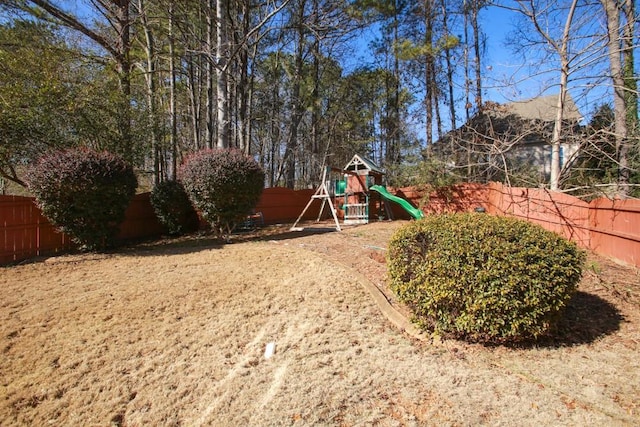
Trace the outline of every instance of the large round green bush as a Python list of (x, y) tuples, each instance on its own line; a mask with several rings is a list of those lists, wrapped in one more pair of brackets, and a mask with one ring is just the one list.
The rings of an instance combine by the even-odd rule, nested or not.
[(180, 168), (179, 175), (181, 181), (194, 206), (210, 224), (227, 239), (231, 231), (237, 223), (242, 222), (257, 204), (264, 187), (264, 172), (258, 163), (253, 159), (246, 156), (238, 150), (232, 149), (215, 149), (211, 150), (202, 150), (187, 157)]
[(166, 227), (170, 235), (179, 235), (197, 230), (198, 226), (198, 216), (181, 182), (171, 180), (161, 182), (154, 187), (151, 193), (150, 200), (156, 214), (161, 224)]
[(533, 339), (545, 334), (555, 325), (575, 290), (581, 276), (584, 254), (575, 244), (534, 224), (511, 218), (474, 213), (439, 215), (411, 223), (397, 231), (391, 239), (387, 258), (391, 287), (401, 300), (412, 308), (417, 322), (423, 327), (440, 335), (484, 342), (500, 342)]
[(137, 187), (137, 179), (132, 167), (121, 158), (107, 152), (98, 152), (87, 149), (70, 149), (47, 153), (28, 169), (26, 178), (30, 192), (35, 196), (37, 204), (47, 219), (60, 230), (68, 235), (83, 248), (91, 250), (104, 249), (112, 245), (119, 230), (119, 225), (124, 219), (126, 210)]

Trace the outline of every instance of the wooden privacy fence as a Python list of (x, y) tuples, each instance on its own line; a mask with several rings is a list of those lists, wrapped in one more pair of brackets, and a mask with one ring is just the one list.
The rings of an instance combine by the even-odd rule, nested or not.
[(425, 199), (425, 192), (420, 192), (413, 189), (395, 189), (396, 194), (405, 196), (418, 206), (424, 201), (423, 209), (426, 213), (472, 211), (482, 206), (489, 214), (511, 216), (538, 224), (575, 242), (582, 247), (640, 268), (640, 200), (619, 200), (597, 199), (588, 203), (572, 196), (543, 189), (508, 187), (498, 183), (484, 184), (467, 184), (455, 186), (429, 193)]
[(5, 264), (30, 258), (45, 253), (54, 253), (64, 251), (74, 247), (68, 237), (61, 233), (56, 232), (52, 225), (43, 217), (40, 211), (33, 202), (33, 198), (14, 196), (0, 196), (0, 239), (2, 239), (0, 247), (0, 264)]
[(588, 203), (568, 195), (550, 192), (542, 189), (510, 188), (497, 183), (493, 183), (488, 186), (488, 211), (500, 215), (512, 215), (539, 224), (548, 230), (555, 231), (583, 247), (603, 255), (611, 257), (630, 265), (640, 268), (640, 200), (612, 200), (601, 198)]
[[(33, 198), (14, 196), (0, 196), (0, 265), (20, 261), (37, 256), (65, 252), (75, 247), (67, 235), (56, 231), (36, 206)], [(163, 227), (159, 224), (149, 200), (149, 193), (135, 195), (125, 213), (125, 220), (121, 226), (118, 239), (124, 240), (157, 236), (164, 232)]]
[[(428, 194), (414, 187), (390, 189), (391, 193), (407, 199), (427, 213), (473, 211), (480, 206), (490, 214), (513, 216), (539, 224), (549, 230), (556, 232), (597, 253), (617, 259), (624, 263), (640, 267), (640, 201), (599, 199), (588, 203), (571, 196), (539, 189), (506, 187), (498, 183), (484, 184), (465, 184), (437, 190)], [(6, 264), (41, 255), (64, 252), (74, 246), (68, 237), (56, 231), (41, 214), (31, 198), (12, 196), (0, 196), (0, 264)], [(293, 190), (282, 188), (267, 188), (263, 193), (255, 212), (262, 212), (265, 224), (293, 223), (313, 194), (315, 190)], [(149, 193), (136, 195), (127, 211), (125, 220), (121, 227), (119, 239), (132, 239), (159, 236), (164, 231), (156, 219), (149, 200)], [(317, 218), (321, 201), (315, 200), (305, 215), (304, 220), (313, 220)], [(394, 217), (409, 219), (409, 215), (397, 205), (391, 204)]]
[[(311, 198), (315, 191), (314, 189), (296, 190), (295, 191), (287, 188), (267, 188), (263, 192), (256, 208), (256, 212), (262, 212), (265, 224), (287, 223), (295, 221)], [(305, 214), (304, 220), (316, 220), (321, 204), (320, 200), (316, 199)]]
[[(9, 196), (0, 195), (0, 265), (12, 263), (38, 256), (62, 253), (75, 247), (68, 236), (55, 230), (34, 203), (34, 199), (29, 197)], [(273, 224), (281, 222), (293, 222), (298, 216), (315, 190), (300, 190), (296, 191), (285, 188), (269, 188), (264, 190), (256, 210), (262, 212), (265, 224)], [(118, 239), (125, 240), (160, 236), (165, 231), (158, 221), (150, 203), (150, 193), (145, 193), (134, 196), (126, 212), (124, 221), (121, 225)], [(303, 218), (307, 220), (316, 219), (320, 206), (319, 200), (314, 202)]]

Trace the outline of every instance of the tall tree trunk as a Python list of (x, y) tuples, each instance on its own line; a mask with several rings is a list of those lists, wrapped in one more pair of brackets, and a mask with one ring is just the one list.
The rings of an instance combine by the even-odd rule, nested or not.
[(130, 161), (134, 163), (134, 158), (132, 134), (131, 87), (131, 60), (130, 56), (131, 44), (130, 0), (120, 0), (116, 2), (118, 7), (117, 11), (116, 20), (117, 24), (116, 31), (119, 36), (119, 40), (117, 44), (120, 47), (118, 57), (116, 59), (123, 97), (121, 119), (119, 124), (123, 145), (123, 156)]
[(443, 132), (442, 119), (440, 110), (439, 95), (439, 90), (436, 78), (436, 65), (435, 60), (432, 63), (432, 84), (433, 92), (432, 90), (434, 112), (436, 123), (436, 133), (439, 141), (443, 136)]
[[(471, 117), (471, 83), (470, 72), (469, 49), (470, 42), (469, 37), (469, 11), (468, 0), (463, 0), (464, 37), (464, 49), (463, 53), (464, 59), (464, 70), (465, 82), (464, 86), (465, 90), (465, 123), (468, 124)], [(472, 173), (472, 166), (471, 162), (472, 156), (472, 146), (471, 141), (466, 141), (466, 157), (467, 179), (470, 180)], [(456, 147), (452, 147), (452, 152), (455, 152)]]
[(169, 0), (168, 18), (169, 18), (168, 26), (169, 56), (169, 109), (170, 131), (169, 143), (171, 151), (171, 157), (172, 163), (170, 179), (174, 180), (178, 179), (176, 175), (178, 162), (177, 131), (177, 119), (176, 96), (176, 80), (175, 57), (174, 19), (174, 0)]
[(313, 25), (316, 30), (313, 35), (314, 39), (311, 47), (312, 51), (313, 85), (311, 96), (311, 160), (309, 163), (309, 178), (312, 183), (321, 175), (318, 166), (325, 166), (316, 163), (325, 163), (323, 162), (317, 162), (320, 153), (319, 142), (320, 103), (321, 103), (319, 90), (320, 88), (320, 45), (319, 36), (316, 29), (320, 27), (319, 16), (319, 9), (318, 0), (313, 0), (313, 14), (314, 20)]
[(471, 15), (474, 38), (474, 51), (475, 73), (475, 102), (478, 112), (482, 107), (483, 102), (482, 97), (482, 81), (481, 58), (482, 53), (480, 45), (480, 30), (478, 17), (480, 8), (481, 7), (480, 2), (483, 0), (471, 0), (472, 8), (471, 7), (472, 17)]
[(425, 38), (424, 43), (426, 48), (425, 61), (425, 97), (425, 105), (426, 115), (425, 132), (427, 153), (431, 154), (433, 142), (434, 103), (434, 86), (435, 78), (433, 74), (434, 69), (433, 34), (433, 23), (432, 0), (424, 0), (423, 4), (424, 10)]
[(149, 140), (152, 152), (152, 156), (154, 175), (154, 185), (158, 185), (162, 178), (160, 155), (160, 150), (157, 132), (158, 126), (156, 102), (157, 91), (156, 86), (156, 65), (154, 37), (147, 18), (147, 12), (144, 0), (137, 0), (137, 6), (140, 20), (145, 38), (145, 43), (144, 48), (146, 59), (145, 75), (147, 106), (147, 116), (149, 124)]
[[(392, 109), (392, 115), (390, 141), (389, 165), (393, 165), (399, 162), (400, 138), (400, 86), (401, 82), (400, 69), (400, 60), (399, 55), (394, 48), (394, 58), (393, 80), (394, 86)], [(399, 41), (400, 24), (399, 19), (400, 10), (399, 9), (398, 0), (394, 0), (394, 44)]]
[(636, 45), (637, 34), (635, 30), (637, 22), (635, 4), (635, 0), (624, 0), (623, 9), (625, 19), (625, 23), (623, 33), (623, 71), (625, 86), (625, 99), (627, 111), (627, 131), (630, 136), (638, 136), (640, 131), (638, 112), (638, 92), (637, 77), (635, 74), (635, 68), (634, 53)]
[[(255, 73), (250, 73), (248, 85), (247, 104), (247, 110), (245, 116), (246, 121), (244, 125), (245, 136), (244, 139), (246, 141), (245, 152), (246, 155), (250, 155), (252, 151), (253, 128), (251, 124), (252, 123), (255, 87)], [(249, 60), (251, 63), (255, 63), (258, 47), (258, 43), (255, 43), (252, 50), (251, 56)]]
[(608, 51), (611, 77), (613, 85), (614, 115), (616, 146), (617, 157), (619, 169), (618, 182), (618, 195), (625, 198), (629, 193), (629, 181), (630, 173), (628, 163), (628, 148), (627, 109), (625, 95), (625, 83), (621, 55), (620, 24), (620, 11), (616, 0), (601, 0), (606, 16), (607, 22), (608, 44)]
[(551, 159), (550, 190), (555, 191), (559, 190), (560, 166), (560, 150), (562, 133), (562, 129), (569, 72), (569, 60), (568, 56), (569, 52), (570, 30), (578, 0), (573, 0), (570, 7), (565, 24), (561, 41), (558, 51), (561, 65), (560, 88), (557, 103), (557, 108), (551, 143)]
[(270, 81), (270, 89), (271, 93), (269, 98), (271, 102), (268, 115), (266, 119), (269, 124), (270, 145), (268, 150), (269, 172), (269, 186), (273, 187), (277, 185), (278, 178), (282, 165), (277, 157), (280, 142), (282, 137), (280, 119), (282, 114), (281, 110), (280, 87), (280, 62), (277, 60), (271, 63), (269, 73), (272, 74)]
[[(446, 48), (445, 51), (446, 71), (447, 77), (448, 99), (447, 103), (449, 107), (450, 122), (451, 130), (456, 130), (456, 114), (454, 94), (454, 83), (453, 79), (454, 73), (451, 56), (451, 49)], [(448, 26), (449, 13), (447, 9), (446, 0), (441, 0), (442, 15), (443, 29), (445, 37), (450, 37)]]
[(294, 188), (296, 175), (296, 153), (298, 146), (298, 136), (299, 126), (304, 113), (304, 108), (301, 88), (303, 76), (304, 58), (304, 53), (306, 33), (304, 24), (306, 0), (299, 1), (295, 25), (297, 34), (294, 72), (292, 78), (291, 101), (291, 116), (290, 127), (282, 166), (285, 168), (285, 186), (288, 188)]
[[(249, 41), (244, 42), (238, 39), (237, 43), (242, 43), (238, 56), (239, 78), (238, 86), (236, 84), (236, 93), (238, 108), (237, 132), (238, 146), (245, 153), (249, 154), (249, 145), (248, 132), (249, 124), (248, 115), (250, 90), (249, 79)], [(250, 30), (250, 5), (248, 0), (243, 0), (240, 4), (242, 17), (241, 30), (241, 34), (248, 34)]]
[(202, 112), (202, 107), (201, 96), (202, 92), (201, 77), (203, 76), (202, 65), (203, 55), (191, 55), (189, 61), (187, 61), (187, 85), (189, 97), (189, 105), (193, 138), (193, 149), (198, 150), (204, 148), (206, 143), (203, 143), (201, 130)]
[(217, 0), (216, 3), (216, 48), (216, 74), (217, 80), (216, 84), (217, 102), (217, 123), (218, 127), (217, 140), (217, 148), (228, 148), (230, 145), (230, 120), (228, 82), (229, 52), (227, 26), (228, 15), (227, 12), (227, 4), (228, 0)]
[(214, 9), (214, 0), (209, 0), (209, 6), (205, 12), (206, 16), (206, 43), (207, 43), (205, 56), (206, 60), (206, 123), (206, 134), (205, 139), (206, 147), (210, 149), (214, 147), (215, 129), (214, 113), (216, 102), (214, 95), (214, 78), (216, 75), (216, 65), (214, 59), (214, 41), (216, 30), (216, 23), (212, 14)]

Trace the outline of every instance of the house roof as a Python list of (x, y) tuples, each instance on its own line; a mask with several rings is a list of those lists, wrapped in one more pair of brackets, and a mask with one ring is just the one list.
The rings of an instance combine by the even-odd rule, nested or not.
[[(553, 95), (544, 96), (522, 101), (518, 101), (503, 105), (509, 113), (516, 114), (524, 119), (535, 120), (541, 120), (547, 122), (554, 122), (558, 108), (557, 109), (558, 94)], [(583, 118), (569, 93), (567, 92), (565, 102), (564, 120), (575, 121), (581, 121)]]
[[(468, 122), (456, 129), (447, 133), (434, 147), (443, 151), (450, 149), (448, 142), (452, 140), (471, 141), (486, 139), (495, 142), (499, 140), (512, 141), (518, 140), (520, 144), (547, 144), (551, 139), (557, 108), (557, 94), (504, 104), (500, 104), (490, 101), (485, 103), (482, 109), (472, 117)], [(583, 118), (571, 96), (567, 93), (563, 118), (565, 129), (576, 129)]]
[(367, 169), (368, 171), (380, 174), (384, 174), (384, 172), (375, 162), (370, 159), (360, 155), (355, 154), (351, 160), (347, 164), (344, 168), (344, 170), (352, 171), (356, 170)]

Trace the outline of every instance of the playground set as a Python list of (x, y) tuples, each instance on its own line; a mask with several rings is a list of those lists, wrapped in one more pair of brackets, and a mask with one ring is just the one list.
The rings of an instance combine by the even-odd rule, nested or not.
[[(317, 220), (320, 221), (327, 204), (335, 224), (337, 232), (341, 230), (338, 211), (340, 211), (344, 225), (357, 224), (367, 224), (371, 217), (393, 219), (392, 211), (388, 202), (396, 203), (415, 219), (421, 219), (424, 215), (422, 211), (414, 207), (406, 200), (389, 193), (383, 183), (384, 171), (368, 158), (355, 154), (343, 169), (325, 167), (323, 173), (320, 184), (291, 228), (292, 231), (300, 231), (304, 229), (297, 226), (314, 200), (322, 200)], [(339, 177), (331, 179), (331, 174), (337, 175)]]

